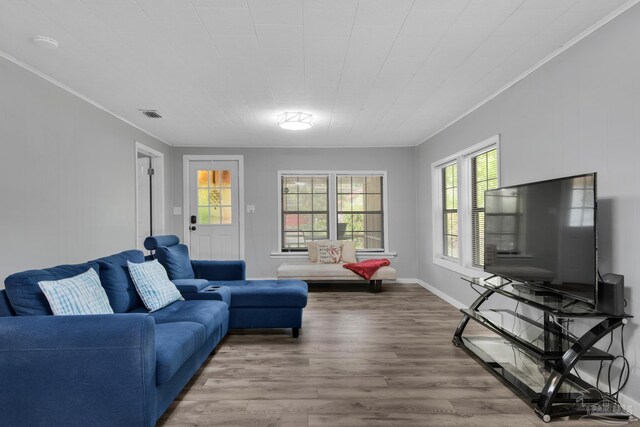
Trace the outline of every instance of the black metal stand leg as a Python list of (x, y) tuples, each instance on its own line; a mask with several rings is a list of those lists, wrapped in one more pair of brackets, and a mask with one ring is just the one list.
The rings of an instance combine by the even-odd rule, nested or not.
[(542, 391), (535, 410), (538, 415), (546, 422), (549, 422), (553, 416), (553, 404), (556, 396), (563, 382), (575, 365), (593, 345), (613, 330), (620, 326), (624, 320), (620, 318), (607, 318), (596, 325), (586, 333), (563, 354), (562, 360), (558, 362), (558, 366), (551, 373)]
[[(460, 322), (453, 337), (452, 341), (454, 345), (459, 346), (461, 342), (461, 336), (469, 320), (469, 316), (465, 315)], [(474, 302), (469, 308), (471, 310), (477, 310), (481, 304), (485, 301), (495, 292), (491, 290), (487, 290), (477, 298)]]
[(292, 328), (292, 337), (294, 338), (298, 338), (299, 336), (299, 328)]

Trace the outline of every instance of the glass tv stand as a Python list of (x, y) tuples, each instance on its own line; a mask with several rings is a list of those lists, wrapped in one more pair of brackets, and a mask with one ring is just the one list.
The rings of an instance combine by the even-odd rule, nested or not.
[[(475, 288), (484, 291), (468, 309), (461, 309), (463, 317), (453, 337), (453, 343), (464, 350), (532, 404), (537, 415), (546, 423), (557, 417), (591, 415), (602, 409), (603, 401), (610, 408), (615, 399), (571, 372), (580, 360), (613, 360), (615, 356), (594, 347), (597, 342), (614, 330), (626, 323), (630, 315), (614, 316), (599, 312), (586, 303), (545, 289), (522, 285), (497, 276), (485, 279), (461, 277)], [(593, 319), (595, 324), (579, 337), (570, 332), (570, 324), (575, 318)], [(474, 328), (475, 335), (463, 335), (469, 324), (469, 320), (476, 322), (481, 328)], [(615, 415), (618, 420), (622, 417), (618, 410)], [(514, 305), (514, 309), (506, 308)]]

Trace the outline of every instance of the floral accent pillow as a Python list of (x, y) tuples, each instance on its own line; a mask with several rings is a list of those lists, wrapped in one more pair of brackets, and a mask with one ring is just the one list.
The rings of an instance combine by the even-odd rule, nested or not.
[(341, 258), (341, 245), (339, 242), (329, 241), (319, 241), (317, 247), (318, 245), (318, 262), (327, 264), (334, 263), (339, 263)]

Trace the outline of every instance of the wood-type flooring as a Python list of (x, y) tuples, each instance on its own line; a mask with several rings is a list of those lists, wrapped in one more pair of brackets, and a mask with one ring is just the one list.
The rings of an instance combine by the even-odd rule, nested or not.
[[(207, 361), (160, 420), (157, 426), (281, 426), (285, 427), (398, 426), (515, 426), (520, 427), (543, 426), (558, 427), (603, 425), (589, 420), (558, 420), (546, 425), (534, 413), (532, 408), (462, 350), (453, 346), (451, 339), (462, 314), (418, 284), (384, 284), (381, 293), (369, 293), (366, 288), (341, 285), (311, 289), (299, 339), (291, 338), (291, 330), (233, 331)], [(482, 334), (483, 329), (469, 322), (471, 327)]]

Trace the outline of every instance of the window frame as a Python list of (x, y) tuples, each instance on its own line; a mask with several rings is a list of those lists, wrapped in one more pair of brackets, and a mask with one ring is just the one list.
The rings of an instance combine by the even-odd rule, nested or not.
[(348, 170), (278, 170), (277, 175), (277, 194), (278, 202), (277, 209), (278, 233), (277, 252), (272, 253), (272, 256), (302, 256), (307, 257), (308, 251), (304, 250), (294, 251), (283, 251), (282, 231), (282, 180), (283, 176), (303, 176), (307, 175), (312, 176), (327, 175), (329, 183), (328, 188), (328, 205), (329, 223), (328, 225), (329, 239), (337, 240), (337, 177), (345, 175), (352, 176), (366, 176), (377, 175), (382, 177), (383, 241), (384, 246), (383, 249), (358, 249), (357, 253), (361, 254), (380, 255), (395, 255), (389, 251), (388, 231), (389, 227), (388, 197), (387, 170), (368, 170), (364, 171)]
[[(299, 215), (312, 215), (312, 228), (311, 233), (313, 234), (317, 231), (313, 229), (313, 216), (326, 213), (327, 229), (327, 236), (329, 236), (330, 223), (329, 202), (330, 195), (329, 192), (329, 181), (330, 177), (326, 174), (314, 175), (307, 174), (301, 175), (286, 174), (281, 176), (280, 183), (279, 199), (280, 203), (280, 242), (282, 242), (279, 249), (283, 252), (306, 252), (306, 248), (283, 248), (282, 245), (284, 242), (284, 236), (288, 231), (284, 226), (286, 214), (293, 214), (298, 215), (298, 221), (299, 219)], [(284, 208), (283, 201), (285, 198), (282, 192), (282, 182), (286, 177), (304, 178), (321, 178), (326, 179), (326, 193), (314, 193), (312, 189), (316, 187), (313, 184), (311, 193), (296, 193), (298, 206), (299, 208), (299, 198), (300, 194), (310, 194), (312, 201), (312, 208), (314, 204), (314, 200), (313, 196), (316, 194), (325, 194), (327, 199), (326, 210), (320, 211), (310, 210), (312, 211), (288, 211), (284, 212)]]
[[(441, 244), (440, 249), (442, 258), (456, 263), (461, 258), (460, 234), (460, 206), (459, 189), (460, 185), (458, 180), (455, 186), (449, 188), (445, 188), (446, 184), (444, 181), (445, 169), (453, 165), (456, 165), (456, 172), (459, 172), (459, 163), (456, 159), (445, 164), (441, 165), (439, 169), (440, 173), (440, 201), (441, 205), (440, 210), (440, 222)], [(458, 226), (457, 234), (455, 235), (458, 240), (458, 258), (445, 254), (446, 238), (447, 234), (445, 232), (444, 223), (445, 211), (449, 211), (449, 213), (453, 213), (453, 211), (459, 215), (457, 220)], [(446, 209), (446, 189), (456, 188), (457, 195), (455, 204), (458, 208), (449, 210)], [(453, 236), (452, 234), (448, 234), (449, 236)], [(459, 176), (456, 177), (459, 181)]]
[[(473, 187), (472, 178), (472, 158), (497, 148), (497, 169), (498, 187), (501, 187), (501, 164), (500, 135), (497, 134), (463, 150), (432, 163), (431, 168), (432, 192), (432, 217), (433, 263), (458, 273), (474, 277), (487, 275), (482, 268), (473, 265), (472, 241), (473, 237), (472, 210), (472, 191)], [(458, 178), (458, 237), (459, 259), (444, 256), (443, 202), (443, 168), (457, 162)]]
[[(478, 268), (483, 268), (483, 265), (476, 263), (475, 255), (473, 250), (475, 246), (474, 239), (476, 236), (476, 213), (479, 216), (481, 212), (484, 219), (483, 221), (486, 225), (485, 209), (486, 203), (483, 199), (483, 205), (481, 208), (476, 205), (476, 196), (477, 186), (479, 183), (476, 173), (477, 159), (481, 156), (486, 155), (492, 151), (496, 151), (496, 175), (495, 182), (496, 188), (499, 188), (498, 166), (497, 162), (498, 158), (497, 146), (470, 156), (470, 196), (471, 234), (471, 265)], [(489, 178), (488, 158), (487, 160), (487, 179), (483, 181), (488, 187), (489, 182), (493, 180)], [(484, 241), (484, 236), (477, 235), (478, 239), (482, 242)], [(478, 246), (484, 255), (484, 248), (479, 244)]]

